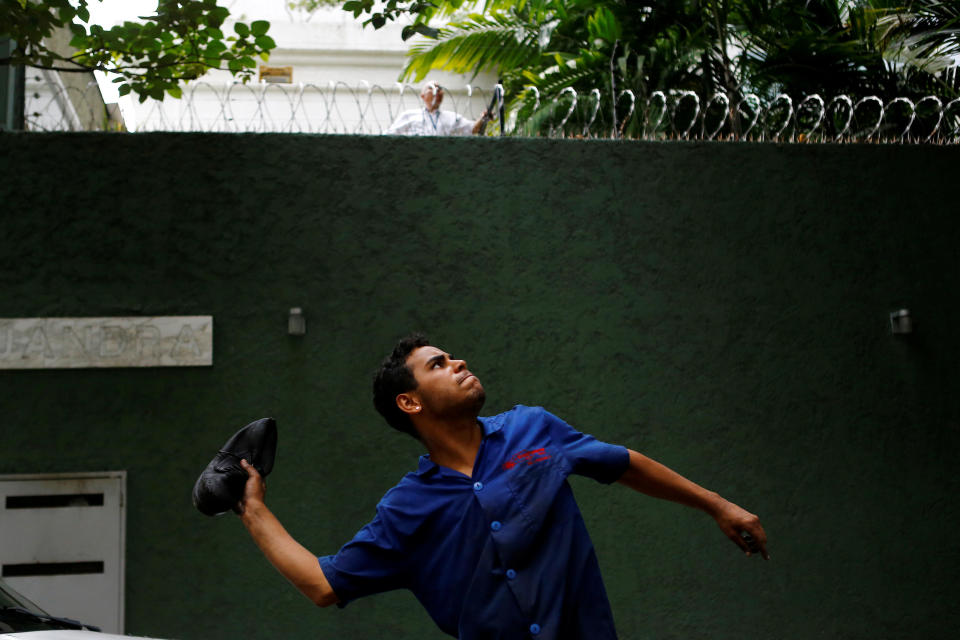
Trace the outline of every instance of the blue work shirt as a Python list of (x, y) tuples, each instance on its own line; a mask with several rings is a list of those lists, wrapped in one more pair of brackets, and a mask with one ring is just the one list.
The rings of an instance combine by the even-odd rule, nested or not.
[(464, 640), (534, 638), (538, 640), (573, 639), (608, 640), (617, 636), (594, 549), (566, 476), (574, 472), (608, 484), (620, 478), (628, 466), (628, 451), (579, 432), (542, 408), (518, 406), (505, 413), (480, 420), (484, 433), (471, 477), (433, 463), (428, 456), (421, 456), (418, 471), (406, 475), (378, 504), (375, 518), (334, 556), (319, 557), (320, 566), (343, 606), (359, 597), (399, 588), (410, 589), (442, 631)]

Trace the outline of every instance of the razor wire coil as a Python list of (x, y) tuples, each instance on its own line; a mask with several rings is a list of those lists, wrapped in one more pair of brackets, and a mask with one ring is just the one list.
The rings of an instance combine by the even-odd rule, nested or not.
[[(813, 95), (796, 98), (782, 93), (767, 101), (752, 93), (733, 98), (721, 92), (703, 96), (689, 90), (655, 91), (645, 98), (623, 89), (614, 99), (599, 88), (578, 92), (568, 87), (550, 97), (530, 86), (506, 106), (511, 113), (505, 135), (591, 139), (739, 141), (768, 141), (782, 143), (835, 143), (860, 142), (930, 144), (957, 144), (960, 140), (960, 99), (946, 100), (938, 96), (898, 97), (884, 101), (879, 96)], [(148, 101), (138, 108), (136, 131), (264, 133), (293, 133), (382, 135), (401, 112), (420, 107), (417, 87), (399, 83), (392, 86), (334, 81), (323, 84), (249, 84), (196, 81), (187, 85), (180, 100)], [(76, 131), (78, 119), (53, 106), (69, 103), (74, 113), (89, 112), (88, 122), (104, 122), (87, 129), (109, 129), (106, 119), (95, 117), (104, 107), (97, 86), (92, 83), (84, 91), (49, 82), (35, 82), (29, 87), (25, 107), (26, 129), (36, 131)], [(448, 89), (443, 108), (477, 119), (497, 90), (468, 85), (459, 89)], [(486, 135), (500, 135), (500, 126), (491, 126)]]

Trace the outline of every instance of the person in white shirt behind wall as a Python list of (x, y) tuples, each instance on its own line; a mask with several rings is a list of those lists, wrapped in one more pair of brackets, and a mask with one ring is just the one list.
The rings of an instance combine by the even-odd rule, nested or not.
[(444, 97), (444, 89), (435, 81), (427, 81), (423, 86), (420, 97), (424, 105), (419, 109), (408, 110), (401, 113), (386, 131), (386, 135), (433, 136), (462, 136), (482, 134), (485, 126), (491, 116), (486, 109), (477, 121), (471, 121), (455, 112), (439, 109)]

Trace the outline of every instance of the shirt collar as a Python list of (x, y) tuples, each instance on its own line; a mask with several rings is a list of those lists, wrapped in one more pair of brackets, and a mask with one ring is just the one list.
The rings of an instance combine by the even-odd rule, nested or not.
[[(483, 439), (485, 439), (502, 430), (502, 414), (490, 417), (480, 417), (478, 418), (484, 433)], [(423, 475), (437, 471), (440, 467), (430, 459), (429, 454), (420, 455), (417, 474)]]
[(504, 414), (500, 414), (492, 417), (480, 417), (478, 418), (484, 430), (484, 436), (485, 438), (501, 430), (503, 426), (502, 422)]

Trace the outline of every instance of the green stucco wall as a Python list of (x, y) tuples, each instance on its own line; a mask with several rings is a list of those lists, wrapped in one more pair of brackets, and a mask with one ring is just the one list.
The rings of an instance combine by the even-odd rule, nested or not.
[[(0, 317), (213, 315), (214, 365), (208, 368), (0, 371), (0, 473), (128, 470), (126, 632), (179, 639), (274, 638), (443, 638), (409, 592), (376, 595), (341, 610), (317, 610), (266, 563), (233, 515), (205, 519), (189, 503), (193, 480), (228, 435), (256, 417), (275, 416), (280, 430), (277, 465), (269, 480), (268, 502), (293, 535), (316, 554), (332, 553), (369, 519), (380, 495), (416, 464), (417, 444), (385, 426), (370, 404), (370, 374), (397, 337), (417, 328), (469, 363), (486, 385), (490, 414), (519, 403), (545, 406), (582, 430), (646, 453), (761, 515), (770, 537), (771, 563), (741, 557), (706, 515), (576, 477), (572, 481), (598, 552), (622, 639), (953, 638), (958, 626), (958, 482), (954, 471), (960, 438), (957, 167), (960, 147), (630, 143), (546, 140), (393, 139), (331, 136), (10, 134), (0, 136)], [(913, 311), (918, 331), (908, 339), (890, 336), (887, 313), (902, 306)], [(286, 335), (287, 309), (303, 306), (309, 333), (300, 339)]]

